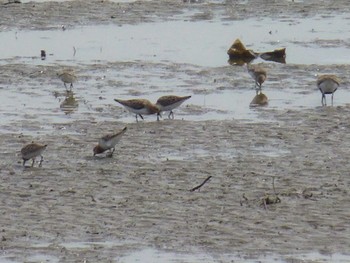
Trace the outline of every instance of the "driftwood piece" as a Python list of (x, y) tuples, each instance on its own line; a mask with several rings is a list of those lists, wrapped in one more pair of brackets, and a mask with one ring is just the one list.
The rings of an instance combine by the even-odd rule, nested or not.
[(208, 176), (201, 184), (195, 187), (190, 190), (192, 192), (199, 189), (212, 178), (212, 176)]

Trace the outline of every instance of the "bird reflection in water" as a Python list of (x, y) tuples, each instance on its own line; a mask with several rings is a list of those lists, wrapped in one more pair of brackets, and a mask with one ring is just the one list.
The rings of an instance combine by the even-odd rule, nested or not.
[(67, 91), (65, 97), (65, 99), (61, 102), (60, 107), (61, 110), (67, 115), (72, 113), (78, 109), (79, 104), (74, 95), (73, 91)]

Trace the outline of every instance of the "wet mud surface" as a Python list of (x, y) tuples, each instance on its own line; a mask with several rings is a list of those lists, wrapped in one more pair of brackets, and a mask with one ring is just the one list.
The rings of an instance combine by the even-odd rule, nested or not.
[[(270, 254), (275, 261), (300, 262), (303, 254), (317, 253), (304, 262), (327, 262), (337, 255), (346, 255), (350, 246), (349, 209), (350, 166), (348, 156), (350, 145), (350, 116), (348, 64), (311, 65), (266, 63), (268, 78), (264, 91), (270, 99), (269, 106), (251, 109), (249, 103), (255, 94), (252, 81), (245, 68), (227, 65), (216, 67), (142, 59), (135, 61), (94, 61), (89, 63), (56, 60), (46, 63), (37, 58), (24, 62), (19, 58), (1, 59), (0, 71), (1, 115), (0, 173), (1, 177), (0, 201), (1, 217), (0, 241), (2, 262), (132, 262), (122, 258), (144, 248), (175, 252), (177, 256), (169, 262), (226, 262), (230, 260), (258, 260), (271, 263)], [(74, 1), (58, 3), (50, 2), (0, 5), (2, 30), (55, 29), (61, 26), (92, 25), (108, 23), (137, 24), (187, 19), (196, 21), (216, 19), (223, 21), (255, 17), (258, 11), (253, 8), (260, 1), (235, 1), (188, 3), (180, 1), (118, 3), (105, 1)], [(147, 98), (153, 101), (166, 94), (193, 95), (190, 100), (174, 111), (176, 119), (156, 121), (156, 116), (146, 116), (145, 121), (135, 122), (135, 117), (113, 102), (114, 98)], [(331, 5), (317, 1), (276, 2), (272, 5), (262, 5), (259, 15), (283, 17), (292, 21), (315, 15), (334, 16), (341, 14), (348, 1), (337, 1)], [(321, 95), (315, 86), (316, 74), (337, 74), (342, 80), (341, 86), (334, 96), (334, 106), (321, 107)], [(125, 127), (129, 129), (118, 145), (114, 157), (92, 157), (92, 150), (100, 136)], [(48, 144), (42, 167), (23, 168), (19, 150), (32, 141)], [(55, 74), (63, 68), (74, 69), (79, 80), (69, 95)], [(203, 182), (210, 175), (210, 180), (198, 191), (188, 191)], [(195, 255), (190, 259), (180, 258), (182, 254)], [(280, 202), (269, 204), (277, 196)]]

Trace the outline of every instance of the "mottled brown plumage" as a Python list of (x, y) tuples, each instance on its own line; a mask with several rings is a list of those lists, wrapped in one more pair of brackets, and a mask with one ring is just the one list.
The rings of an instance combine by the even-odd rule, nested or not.
[(42, 157), (41, 158), (39, 165), (40, 166), (42, 165), (43, 159), (42, 152), (46, 149), (47, 145), (43, 145), (34, 143), (31, 143), (25, 146), (21, 149), (21, 153), (23, 161), (23, 166), (25, 166), (26, 161), (32, 159), (32, 165), (30, 166), (33, 166), (36, 158), (38, 156)]
[(339, 78), (334, 75), (320, 75), (317, 80), (316, 84), (320, 91), (321, 91), (322, 95), (321, 101), (322, 105), (326, 105), (326, 94), (332, 94), (331, 96), (332, 106), (333, 104), (333, 99), (334, 93), (338, 88), (340, 84), (340, 82)]
[(132, 99), (128, 100), (114, 99), (114, 100), (122, 105), (129, 111), (136, 114), (136, 120), (138, 123), (138, 116), (140, 116), (142, 120), (143, 118), (142, 114), (143, 115), (147, 115), (158, 114), (160, 111), (158, 107), (150, 102), (149, 100), (143, 99)]
[[(174, 118), (174, 115), (172, 110), (180, 106), (184, 101), (185, 101), (192, 97), (190, 96), (183, 96), (170, 95), (166, 96), (163, 96), (158, 99), (156, 103), (156, 105), (160, 110), (160, 112), (169, 111), (170, 111), (168, 117), (170, 120), (171, 116)], [(160, 115), (160, 113), (157, 114)]]
[(109, 155), (112, 156), (115, 150), (115, 146), (120, 140), (123, 134), (126, 132), (127, 128), (126, 126), (124, 129), (116, 133), (106, 135), (101, 138), (100, 139), (97, 146), (95, 146), (93, 150), (94, 154), (94, 155), (102, 153), (108, 150), (110, 150), (110, 151)]
[(70, 89), (72, 89), (73, 85), (73, 83), (77, 81), (77, 78), (73, 71), (64, 71), (56, 74), (61, 79), (64, 84), (65, 88), (67, 89), (67, 88), (66, 84), (70, 84)]
[(256, 89), (257, 93), (262, 90), (262, 85), (265, 81), (267, 77), (267, 73), (265, 69), (259, 66), (255, 65), (249, 65), (248, 63), (247, 68), (248, 72), (254, 80), (255, 82), (255, 87), (259, 87), (257, 88)]

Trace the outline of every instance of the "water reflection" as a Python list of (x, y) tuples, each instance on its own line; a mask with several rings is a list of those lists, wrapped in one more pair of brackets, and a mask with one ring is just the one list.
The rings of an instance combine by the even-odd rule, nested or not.
[(74, 95), (73, 91), (67, 91), (65, 97), (65, 99), (61, 102), (60, 107), (61, 110), (67, 115), (72, 113), (78, 109), (79, 104)]
[(258, 94), (256, 94), (250, 104), (250, 108), (251, 107), (266, 106), (268, 103), (268, 97), (264, 94), (261, 92)]
[[(65, 30), (60, 29), (54, 30), (26, 31), (15, 30), (0, 32), (0, 59), (18, 58), (33, 63), (41, 63), (41, 59), (33, 61), (32, 57), (38, 57), (38, 47), (45, 49), (50, 56), (45, 61), (49, 63), (65, 60), (72, 64), (83, 62), (93, 63), (97, 60), (116, 61), (134, 61), (138, 60), (159, 62), (170, 61), (178, 63), (187, 63), (205, 66), (225, 66), (227, 62), (227, 47), (235, 37), (241, 37), (244, 43), (249, 43), (252, 50), (273, 50), (280, 47), (286, 47), (288, 52), (287, 63), (292, 64), (323, 64), (348, 63), (350, 57), (347, 46), (349, 33), (348, 18), (341, 16), (335, 17), (316, 17), (303, 19), (294, 24), (267, 18), (261, 19), (250, 19), (239, 21), (203, 21), (199, 22), (181, 21), (171, 21), (118, 26), (114, 25), (103, 25), (79, 27)], [(271, 54), (261, 55), (263, 60), (272, 60)], [(314, 29), (314, 33), (310, 33), (310, 29)], [(268, 34), (272, 30), (277, 33)], [(242, 34), (247, 31), (250, 34)]]

